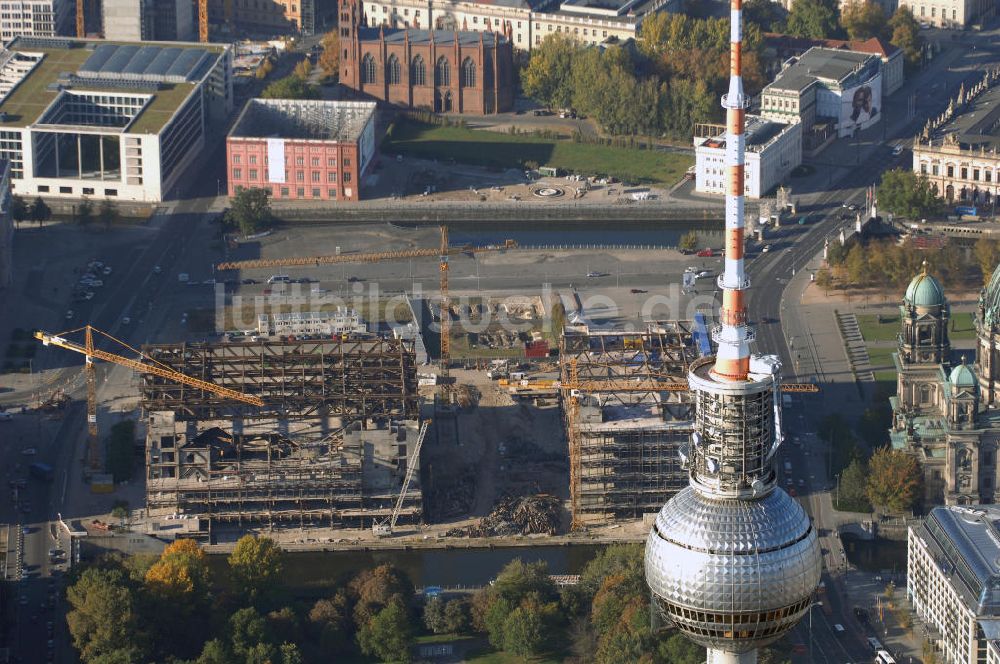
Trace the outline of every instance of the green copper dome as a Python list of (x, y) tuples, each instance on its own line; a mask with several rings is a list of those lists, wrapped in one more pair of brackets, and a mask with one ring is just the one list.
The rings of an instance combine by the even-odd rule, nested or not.
[(987, 286), (982, 292), (980, 298), (980, 304), (982, 308), (982, 322), (989, 326), (1000, 323), (1000, 264), (994, 271)]
[(906, 290), (904, 298), (905, 302), (911, 306), (922, 307), (929, 307), (942, 306), (946, 304), (946, 299), (940, 282), (935, 278), (927, 273), (925, 262), (922, 272), (912, 279)]
[(969, 366), (964, 363), (955, 366), (951, 372), (949, 380), (953, 386), (960, 388), (974, 388), (977, 382), (975, 376)]

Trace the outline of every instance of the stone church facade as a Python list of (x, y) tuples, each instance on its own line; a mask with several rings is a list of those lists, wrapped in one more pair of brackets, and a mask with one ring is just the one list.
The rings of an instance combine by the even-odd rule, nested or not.
[(512, 109), (514, 96), (513, 52), (509, 25), (503, 26), (503, 32), (452, 31), (409, 28), (368, 27), (358, 0), (343, 0), (340, 18), (340, 82), (360, 97), (377, 100), (406, 108), (423, 109), (439, 113), (486, 114), (502, 113)]

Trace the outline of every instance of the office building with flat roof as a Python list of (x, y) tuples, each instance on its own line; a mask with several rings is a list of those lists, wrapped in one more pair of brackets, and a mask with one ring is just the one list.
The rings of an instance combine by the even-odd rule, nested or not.
[(246, 106), (227, 137), (228, 195), (233, 196), (243, 188), (264, 188), (278, 202), (291, 200), (360, 201), (361, 180), (375, 155), (375, 102), (253, 99)]
[[(744, 192), (745, 197), (756, 199), (766, 195), (785, 180), (802, 161), (802, 125), (798, 122), (783, 123), (748, 114), (746, 120), (745, 141)], [(721, 125), (699, 125), (707, 130), (694, 138), (696, 157), (695, 175), (696, 191), (706, 193), (725, 194), (730, 171), (726, 165), (726, 146), (725, 127)]]
[(968, 664), (988, 661), (988, 642), (1000, 639), (1000, 509), (996, 505), (971, 507), (953, 506), (934, 508), (922, 523), (908, 528), (907, 593), (917, 615), (925, 624), (928, 639), (940, 653), (943, 661), (952, 664)]
[(232, 108), (231, 46), (185, 43), (110, 43), (92, 40), (16, 37), (0, 54), (0, 157), (11, 162), (13, 188), (21, 196), (109, 199), (139, 202), (158, 202), (168, 198), (181, 175), (192, 166), (203, 151), (210, 126), (223, 120)]
[(31, 36), (48, 37), (69, 35), (74, 28), (72, 17), (75, 6), (74, 0), (4, 0), (0, 5), (0, 39), (5, 43), (18, 36)]

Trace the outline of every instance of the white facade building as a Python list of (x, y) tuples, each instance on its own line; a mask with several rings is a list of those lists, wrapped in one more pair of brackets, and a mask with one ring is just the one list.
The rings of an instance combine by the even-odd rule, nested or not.
[(0, 39), (5, 43), (17, 36), (29, 36), (48, 37), (69, 35), (74, 29), (73, 20), (74, 0), (2, 0), (0, 4)]
[(562, 0), (499, 0), (492, 2), (437, 0), (365, 0), (362, 4), (369, 26), (385, 25), (389, 27), (503, 32), (505, 24), (511, 24), (513, 47), (527, 51), (538, 45), (550, 34), (563, 34), (592, 45), (611, 39), (623, 41), (637, 37), (643, 17), (658, 11), (671, 11), (679, 5), (678, 0)]
[(116, 44), (72, 39), (18, 37), (0, 53), (0, 105), (0, 158), (11, 161), (13, 189), (22, 196), (106, 199), (140, 202), (158, 202), (166, 198), (182, 174), (195, 164), (204, 147), (210, 126), (223, 120), (232, 109), (231, 46), (175, 43)]
[(985, 0), (898, 0), (898, 5), (908, 7), (918, 21), (928, 23), (937, 27), (954, 28), (963, 28), (983, 18), (994, 16), (996, 12), (995, 3)]
[(949, 506), (934, 508), (920, 525), (910, 527), (908, 533), (907, 594), (919, 618), (925, 622), (929, 639), (941, 653), (943, 661), (952, 664), (978, 664), (988, 662), (987, 643), (1000, 637), (1000, 508), (993, 506)]
[(197, 39), (197, 32), (194, 19), (193, 3), (189, 0), (103, 0), (102, 9), (103, 37), (108, 40), (135, 41), (193, 41)]
[[(755, 199), (764, 196), (781, 183), (802, 162), (802, 126), (800, 122), (782, 123), (755, 116), (747, 116), (746, 121), (745, 177), (744, 196)], [(696, 155), (695, 176), (697, 193), (725, 194), (728, 175), (726, 164), (726, 145), (724, 127), (719, 126), (719, 135), (708, 137), (695, 137), (694, 142)]]
[(337, 335), (364, 334), (368, 332), (368, 327), (356, 310), (340, 307), (333, 311), (296, 312), (281, 314), (262, 314), (258, 316), (258, 333), (262, 335), (298, 335), (302, 334)]

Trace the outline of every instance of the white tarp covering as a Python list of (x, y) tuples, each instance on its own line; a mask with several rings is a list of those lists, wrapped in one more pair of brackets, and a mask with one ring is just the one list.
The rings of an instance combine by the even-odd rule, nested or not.
[(268, 166), (268, 181), (271, 183), (276, 183), (280, 184), (285, 183), (285, 143), (284, 139), (276, 138), (267, 138), (267, 144)]

